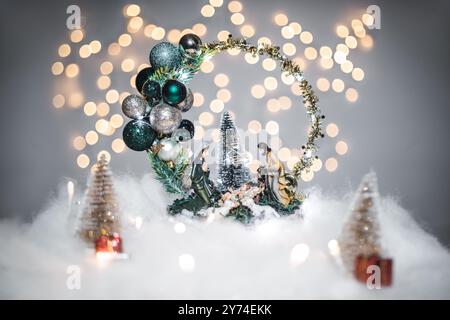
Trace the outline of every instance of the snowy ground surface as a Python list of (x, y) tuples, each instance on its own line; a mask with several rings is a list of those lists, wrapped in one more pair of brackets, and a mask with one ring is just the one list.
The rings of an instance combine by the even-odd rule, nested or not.
[[(13, 221), (0, 221), (0, 298), (75, 299), (188, 299), (321, 299), (379, 299), (450, 298), (450, 253), (433, 236), (423, 231), (405, 210), (389, 197), (382, 197), (380, 205), (381, 240), (388, 256), (394, 258), (394, 286), (388, 289), (371, 290), (356, 281), (344, 270), (335, 256), (331, 255), (328, 246), (329, 241), (337, 238), (349, 209), (351, 198), (347, 196), (338, 197), (327, 195), (316, 189), (309, 190), (309, 196), (302, 209), (303, 219), (298, 215), (280, 219), (268, 219), (249, 227), (221, 218), (198, 221), (183, 216), (171, 218), (166, 215), (165, 206), (172, 201), (162, 190), (159, 184), (150, 175), (139, 179), (129, 176), (116, 177), (116, 189), (125, 222), (122, 234), (126, 251), (131, 257), (126, 261), (99, 262), (73, 234), (76, 216), (82, 205), (73, 205), (70, 210), (64, 188), (30, 224), (19, 224)], [(79, 270), (80, 287), (77, 291), (68, 289), (74, 282)]]

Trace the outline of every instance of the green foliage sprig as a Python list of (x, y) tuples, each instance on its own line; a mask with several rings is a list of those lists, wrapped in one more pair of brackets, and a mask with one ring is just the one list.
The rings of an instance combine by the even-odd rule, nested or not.
[(185, 150), (184, 149), (173, 163), (172, 167), (170, 163), (162, 160), (156, 154), (151, 151), (147, 152), (150, 163), (155, 173), (157, 178), (163, 185), (166, 191), (173, 194), (179, 194), (185, 196), (187, 195), (183, 188), (183, 176), (185, 171), (189, 164), (190, 160)]

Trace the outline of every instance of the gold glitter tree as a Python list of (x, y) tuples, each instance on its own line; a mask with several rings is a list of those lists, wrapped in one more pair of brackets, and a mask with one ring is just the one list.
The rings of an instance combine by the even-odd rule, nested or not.
[(79, 222), (78, 233), (88, 244), (93, 245), (100, 235), (110, 235), (119, 231), (120, 223), (118, 213), (118, 207), (113, 187), (112, 175), (105, 156), (103, 154), (95, 166), (95, 170), (90, 182), (87, 193), (85, 202), (86, 204)]
[(339, 244), (342, 260), (346, 268), (350, 271), (354, 271), (355, 261), (356, 257), (360, 255), (367, 257), (380, 254), (379, 233), (379, 227), (377, 215), (377, 206), (378, 196), (377, 179), (375, 173), (371, 172), (363, 177), (355, 198), (352, 211), (347, 221), (344, 226), (339, 240)]

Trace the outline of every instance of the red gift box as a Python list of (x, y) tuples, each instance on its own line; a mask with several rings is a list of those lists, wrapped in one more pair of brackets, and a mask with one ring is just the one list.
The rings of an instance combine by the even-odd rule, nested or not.
[(364, 283), (367, 283), (367, 280), (374, 274), (373, 270), (369, 269), (370, 266), (375, 266), (379, 267), (380, 273), (380, 283), (381, 287), (388, 287), (392, 285), (392, 277), (393, 269), (392, 271), (393, 260), (389, 258), (383, 258), (377, 255), (368, 256), (360, 255), (355, 258), (355, 262), (354, 275), (357, 280)]
[(118, 233), (114, 233), (113, 235), (103, 235), (98, 238), (95, 243), (96, 252), (109, 252), (114, 253), (112, 252), (121, 253), (122, 251), (122, 240)]

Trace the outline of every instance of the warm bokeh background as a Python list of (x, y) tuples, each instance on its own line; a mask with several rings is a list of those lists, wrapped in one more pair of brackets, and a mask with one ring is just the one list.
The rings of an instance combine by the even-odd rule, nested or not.
[[(255, 32), (250, 41), (255, 42), (264, 35), (278, 44), (292, 43), (296, 48), (295, 56), (305, 63), (305, 76), (317, 89), (326, 118), (325, 125), (334, 124), (340, 129), (336, 138), (332, 133), (323, 140), (319, 154), (323, 162), (322, 168), (305, 187), (318, 186), (329, 192), (343, 194), (356, 186), (363, 174), (372, 168), (378, 173), (381, 194), (397, 197), (403, 206), (410, 210), (424, 228), (437, 236), (446, 245), (450, 245), (449, 161), (449, 152), (445, 141), (449, 136), (449, 19), (450, 5), (448, 1), (354, 1), (243, 0), (241, 12), (245, 19), (244, 25), (251, 25)], [(43, 206), (59, 184), (67, 177), (79, 181), (78, 187), (83, 187), (90, 167), (101, 150), (107, 150), (113, 157), (111, 164), (115, 173), (131, 173), (138, 176), (150, 170), (144, 155), (130, 151), (120, 152), (120, 141), (112, 147), (113, 140), (121, 138), (121, 127), (107, 135), (97, 132), (99, 141), (78, 151), (73, 146), (74, 139), (96, 129), (96, 122), (101, 118), (110, 121), (115, 114), (121, 114), (119, 105), (111, 91), (134, 92), (129, 81), (141, 64), (148, 63), (148, 52), (162, 34), (161, 29), (153, 30), (156, 26), (164, 28), (166, 36), (177, 36), (173, 29), (197, 28), (207, 32), (201, 37), (206, 41), (216, 41), (219, 31), (226, 30), (237, 36), (243, 33), (251, 36), (251, 28), (233, 24), (227, 2), (216, 8), (213, 17), (207, 17), (206, 0), (133, 1), (139, 5), (143, 24), (139, 29), (141, 19), (135, 19), (127, 32), (127, 24), (131, 18), (123, 16), (127, 1), (78, 1), (83, 19), (83, 38), (74, 44), (65, 23), (67, 6), (73, 1), (2, 1), (0, 5), (1, 19), (1, 95), (2, 99), (0, 135), (2, 151), (0, 171), (2, 179), (0, 216), (30, 218)], [(200, 73), (189, 86), (204, 97), (204, 105), (192, 109), (185, 117), (193, 120), (210, 120), (208, 112), (214, 116), (212, 124), (204, 128), (216, 128), (219, 114), (209, 108), (219, 89), (214, 83), (215, 75), (225, 73), (230, 81), (226, 87), (232, 97), (224, 106), (239, 115), (237, 125), (245, 129), (252, 119), (264, 124), (271, 119), (279, 123), (282, 147), (297, 148), (303, 142), (306, 122), (303, 108), (289, 86), (284, 84), (279, 73), (265, 71), (260, 61), (254, 65), (247, 63), (243, 56), (224, 55), (213, 60), (214, 68), (211, 73)], [(346, 42), (336, 33), (337, 25), (347, 26), (353, 36), (352, 19), (359, 19), (371, 3), (381, 8), (381, 29), (368, 31), (366, 36), (356, 37), (359, 47), (351, 50), (347, 58), (357, 68), (364, 70), (364, 80), (356, 81), (351, 73), (342, 72), (336, 61), (331, 69), (324, 68), (307, 47), (318, 49), (327, 45), (334, 51), (339, 43)], [(274, 19), (280, 13), (286, 14), (290, 23), (296, 22), (313, 35), (313, 42), (308, 45), (308, 34), (290, 36), (291, 30), (280, 33), (283, 16)], [(278, 88), (267, 92), (263, 99), (255, 99), (251, 93), (252, 86), (263, 83), (268, 75), (277, 78)], [(112, 84), (105, 90), (99, 89), (100, 64), (110, 60), (115, 69), (108, 77)], [(101, 41), (101, 51), (86, 58), (80, 58), (80, 48), (94, 40)], [(132, 42), (115, 56), (110, 44), (118, 41), (119, 36), (130, 31)], [(276, 102), (269, 100), (287, 95), (293, 102), (291, 109), (277, 111)], [(90, 101), (94, 102), (100, 115), (86, 116), (83, 106)], [(66, 69), (61, 75), (52, 75), (52, 65), (59, 60)], [(76, 159), (84, 153), (91, 161), (85, 170), (79, 167)], [(57, 54), (61, 44), (69, 44), (72, 52), (65, 58)], [(61, 94), (65, 100), (64, 106), (55, 109), (52, 99)], [(341, 92), (338, 81), (328, 89), (326, 82), (341, 79), (346, 88)], [(79, 74), (69, 79), (74, 68), (71, 64), (79, 65)], [(329, 158), (336, 158), (338, 166), (332, 173), (334, 161)], [(236, 15), (233, 22), (238, 23), (242, 16)], [(54, 73), (59, 73), (58, 65), (53, 66)], [(109, 101), (109, 113), (103, 102)], [(83, 139), (78, 139), (79, 147), (83, 147)]]

